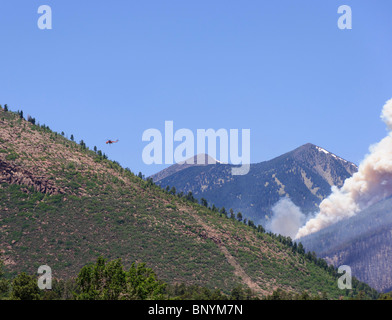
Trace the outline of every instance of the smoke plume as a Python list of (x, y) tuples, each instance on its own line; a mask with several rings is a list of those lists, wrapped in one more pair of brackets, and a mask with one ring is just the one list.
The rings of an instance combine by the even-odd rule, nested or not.
[(283, 235), (284, 236), (289, 236), (293, 239), (297, 233), (299, 229), (305, 222), (306, 216), (301, 212), (300, 208), (295, 205), (289, 198), (283, 198), (275, 204), (272, 208), (273, 214), (271, 219), (266, 228), (274, 233)]
[(309, 220), (297, 233), (296, 238), (302, 237), (317, 231), (341, 220), (352, 216), (373, 204), (387, 197), (392, 195), (392, 98), (384, 105), (381, 117), (390, 130), (389, 134), (378, 143), (370, 147), (370, 152), (361, 163), (356, 173), (345, 181), (342, 188), (333, 187), (331, 195), (320, 203), (320, 211), (314, 218)]

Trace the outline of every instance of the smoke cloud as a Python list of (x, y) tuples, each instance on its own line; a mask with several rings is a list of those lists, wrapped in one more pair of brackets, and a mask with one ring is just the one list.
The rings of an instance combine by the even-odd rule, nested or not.
[(390, 130), (389, 134), (378, 143), (370, 147), (370, 152), (365, 158), (360, 165), (357, 172), (350, 178), (346, 180), (341, 188), (333, 187), (332, 194), (319, 205), (320, 211), (314, 218), (309, 220), (297, 233), (296, 238), (299, 238), (308, 235), (346, 218), (350, 217), (373, 204), (387, 197), (392, 195), (392, 98), (384, 105), (381, 117)]
[(283, 198), (275, 204), (272, 208), (273, 213), (272, 217), (270, 221), (266, 226), (266, 228), (274, 233), (279, 234), (293, 238), (295, 237), (300, 227), (305, 223), (306, 217), (296, 205), (288, 198)]

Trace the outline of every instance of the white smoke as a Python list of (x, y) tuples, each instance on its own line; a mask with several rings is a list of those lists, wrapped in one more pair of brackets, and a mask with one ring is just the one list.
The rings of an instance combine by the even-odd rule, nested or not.
[(273, 214), (271, 219), (266, 226), (266, 228), (274, 233), (283, 235), (284, 236), (289, 236), (293, 239), (301, 226), (305, 223), (306, 217), (296, 205), (288, 198), (281, 198), (272, 208)]
[[(390, 131), (388, 135), (378, 143), (370, 147), (370, 152), (361, 163), (356, 173), (352, 177), (347, 179), (341, 189), (334, 187), (332, 189), (332, 194), (320, 203), (320, 211), (315, 218), (309, 220), (299, 231), (295, 237), (298, 238), (308, 235), (337, 222), (341, 220), (352, 216), (364, 209), (388, 196), (392, 195), (392, 132)], [(384, 105), (381, 118), (392, 131), (392, 98)]]

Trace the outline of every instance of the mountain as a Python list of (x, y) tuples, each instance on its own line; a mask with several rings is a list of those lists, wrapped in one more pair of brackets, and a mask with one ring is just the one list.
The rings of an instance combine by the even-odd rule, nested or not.
[(201, 166), (189, 165), (181, 170), (177, 169), (182, 165), (176, 164), (152, 176), (154, 182), (164, 187), (168, 186), (173, 187), (177, 190), (185, 193), (192, 192), (197, 199), (204, 198), (210, 203), (218, 207), (232, 208), (250, 218), (263, 224), (272, 214), (271, 208), (282, 197), (288, 197), (307, 214), (316, 210), (320, 202), (330, 194), (332, 185), (340, 187), (347, 178), (357, 171), (357, 166), (315, 145), (309, 143), (269, 161), (251, 164), (249, 174), (233, 176), (231, 172), (232, 165), (221, 163)]
[(190, 167), (197, 166), (203, 166), (214, 163), (219, 163), (217, 160), (208, 155), (204, 154), (200, 154), (181, 162), (177, 163), (163, 170), (162, 170), (155, 174), (150, 176), (150, 178), (152, 178), (154, 182), (160, 181), (174, 174)]
[[(63, 279), (74, 277), (84, 265), (94, 262), (99, 255), (109, 259), (120, 258), (127, 269), (134, 262), (144, 262), (155, 271), (159, 278), (170, 284), (182, 283), (200, 285), (213, 289), (217, 288), (228, 294), (237, 284), (249, 288), (260, 297), (270, 294), (277, 289), (300, 293), (307, 291), (313, 294), (324, 292), (331, 298), (356, 295), (363, 284), (357, 283), (352, 292), (338, 290), (336, 270), (327, 266), (325, 261), (305, 254), (302, 248), (286, 238), (265, 233), (261, 226), (248, 225), (197, 204), (190, 196), (184, 197), (171, 194), (148, 180), (143, 180), (114, 161), (109, 160), (100, 150), (92, 151), (82, 141), (78, 144), (51, 130), (48, 126), (35, 124), (34, 119), (24, 120), (21, 113), (7, 112), (0, 107), (0, 257), (5, 263), (8, 277), (12, 277), (23, 271), (36, 275), (39, 265), (51, 266), (53, 277)], [(365, 286), (366, 292), (373, 296), (376, 292)]]
[(388, 198), (375, 204), (352, 217), (341, 221), (318, 232), (302, 238), (300, 240), (308, 251), (313, 251), (330, 263), (336, 266), (343, 265), (349, 265), (354, 276), (378, 290), (384, 292), (392, 291), (392, 198)]

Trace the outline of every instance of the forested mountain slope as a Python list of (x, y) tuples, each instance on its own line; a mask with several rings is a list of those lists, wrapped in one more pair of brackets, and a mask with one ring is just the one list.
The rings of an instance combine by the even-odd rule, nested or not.
[(264, 224), (271, 215), (271, 208), (283, 197), (288, 197), (306, 213), (314, 213), (321, 201), (331, 193), (331, 186), (342, 186), (344, 180), (357, 171), (357, 166), (319, 147), (309, 143), (269, 161), (251, 164), (249, 174), (235, 176), (231, 174), (232, 165), (219, 163), (202, 166), (188, 165), (183, 169), (179, 171), (180, 164), (174, 165), (152, 176), (155, 182), (163, 187), (175, 187), (177, 192), (192, 193), (198, 199), (205, 198), (209, 204), (219, 207), (232, 208), (250, 219)]

